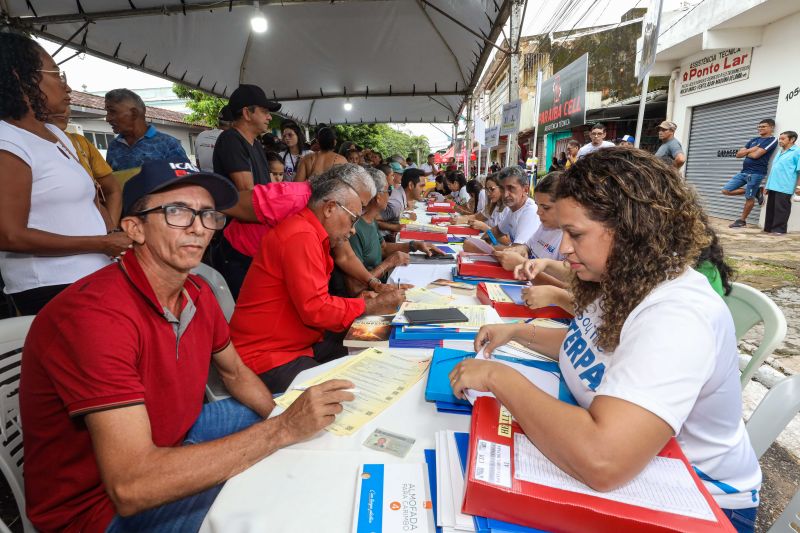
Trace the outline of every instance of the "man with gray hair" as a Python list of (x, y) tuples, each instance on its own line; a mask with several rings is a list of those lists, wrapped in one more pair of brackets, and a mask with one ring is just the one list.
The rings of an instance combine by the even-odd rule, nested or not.
[(339, 332), (348, 329), (355, 318), (363, 314), (371, 315), (393, 313), (404, 299), (404, 291), (391, 291), (372, 298), (342, 298), (329, 294), (329, 283), (334, 263), (330, 253), (333, 248), (349, 239), (365, 204), (375, 195), (375, 185), (368, 173), (356, 165), (338, 165), (310, 180), (311, 196), (305, 209), (288, 217), (266, 234), (247, 274), (231, 322), (232, 339), (245, 364), (257, 374), (273, 393), (284, 391), (299, 372), (345, 354), (340, 345), (331, 339), (322, 340), (326, 331)]
[(180, 142), (176, 138), (158, 131), (153, 125), (148, 125), (145, 118), (146, 108), (141, 98), (131, 90), (122, 88), (109, 91), (105, 96), (106, 120), (117, 135), (108, 147), (106, 157), (107, 161), (114, 171), (126, 170), (141, 167), (142, 163), (153, 160), (184, 161), (188, 164), (189, 160)]
[[(485, 238), (491, 240), (490, 233), (494, 239), (495, 249), (500, 250), (511, 244), (523, 244), (527, 242), (539, 227), (540, 223), (535, 202), (528, 196), (529, 186), (529, 179), (525, 170), (518, 167), (506, 167), (497, 174), (503, 189), (503, 202), (506, 207), (500, 216), (501, 220), (498, 225), (488, 230)], [(469, 243), (465, 243), (464, 251), (479, 251)]]

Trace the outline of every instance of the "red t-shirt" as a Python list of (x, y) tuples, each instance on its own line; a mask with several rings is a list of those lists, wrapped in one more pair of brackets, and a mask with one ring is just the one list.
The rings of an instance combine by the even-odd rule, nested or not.
[(21, 418), (24, 426), (25, 465), (25, 488), (28, 517), (39, 531), (104, 531), (115, 514), (115, 509), (102, 484), (90, 436), (82, 415), (95, 411), (144, 403), (147, 409), (154, 444), (161, 447), (179, 446), (201, 411), (211, 355), (225, 348), (230, 343), (228, 326), (211, 289), (198, 276), (189, 276), (184, 285), (179, 339), (133, 253), (128, 253), (121, 264), (113, 264), (77, 281), (51, 301), (39, 314), (33, 323), (23, 350), (20, 391)]
[(289, 362), (301, 356), (313, 356), (312, 345), (320, 341), (325, 330), (341, 331), (349, 327), (355, 318), (364, 313), (366, 303), (360, 298), (343, 298), (329, 295), (328, 286), (333, 267), (328, 234), (313, 212), (306, 208), (286, 219), (266, 234), (244, 280), (231, 322), (231, 336), (237, 351), (245, 364), (258, 374)]

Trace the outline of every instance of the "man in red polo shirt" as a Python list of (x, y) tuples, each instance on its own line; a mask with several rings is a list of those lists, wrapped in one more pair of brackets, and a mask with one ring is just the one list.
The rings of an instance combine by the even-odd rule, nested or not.
[(232, 338), (245, 364), (253, 370), (273, 392), (283, 392), (299, 372), (344, 354), (339, 343), (322, 341), (325, 332), (340, 332), (346, 330), (357, 316), (392, 313), (405, 298), (404, 291), (396, 290), (380, 294), (373, 298), (343, 298), (330, 295), (328, 287), (334, 262), (329, 251), (355, 233), (354, 226), (368, 198), (360, 198), (358, 192), (368, 189), (360, 181), (370, 185), (370, 196), (374, 196), (374, 183), (366, 171), (352, 172), (353, 165), (338, 165), (310, 181), (311, 195), (307, 208), (287, 218), (266, 234), (244, 281), (231, 323)]
[[(308, 391), (283, 414), (266, 420), (275, 405), (269, 391), (241, 361), (230, 340), (227, 324), (209, 286), (189, 271), (198, 264), (215, 230), (223, 228), (226, 218), (219, 210), (232, 206), (238, 197), (235, 188), (219, 175), (198, 172), (189, 163), (145, 162), (140, 173), (124, 186), (122, 227), (135, 244), (122, 260), (78, 281), (51, 301), (36, 317), (24, 346), (20, 392), (21, 417), (25, 428), (27, 514), (39, 531), (111, 532), (160, 530), (196, 532), (224, 481), (283, 446), (308, 437), (330, 423), (352, 394), (340, 389), (354, 386), (348, 381), (331, 381)], [(203, 394), (210, 363), (214, 363), (233, 398), (203, 406)]]

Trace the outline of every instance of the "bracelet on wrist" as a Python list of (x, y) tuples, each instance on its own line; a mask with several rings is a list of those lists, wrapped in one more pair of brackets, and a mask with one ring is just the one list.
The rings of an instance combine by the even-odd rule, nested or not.
[(409, 251), (412, 252), (413, 252), (417, 251), (416, 242), (417, 241), (412, 240), (410, 241), (409, 242)]
[(368, 288), (372, 288), (373, 284), (376, 283), (380, 286), (381, 282), (378, 278), (374, 277), (373, 277), (368, 280), (367, 285)]

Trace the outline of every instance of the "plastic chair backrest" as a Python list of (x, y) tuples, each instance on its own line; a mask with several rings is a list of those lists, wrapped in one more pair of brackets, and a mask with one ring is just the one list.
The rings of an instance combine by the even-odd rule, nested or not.
[(771, 527), (767, 533), (793, 533), (800, 532), (800, 490), (798, 490), (783, 512)]
[(192, 273), (197, 275), (204, 279), (210, 286), (222, 310), (226, 320), (230, 321), (235, 305), (235, 301), (223, 276), (218, 271), (207, 265), (202, 263), (193, 269)]
[(752, 327), (761, 322), (764, 324), (764, 334), (761, 342), (753, 354), (750, 362), (741, 373), (741, 383), (742, 389), (747, 385), (762, 363), (785, 338), (787, 331), (787, 325), (785, 317), (778, 307), (770, 298), (759, 291), (747, 285), (739, 283), (732, 283), (732, 291), (724, 299), (733, 317), (734, 321), (737, 340), (741, 339)]
[(762, 456), (792, 419), (800, 412), (800, 373), (781, 380), (769, 390), (752, 414), (746, 425), (751, 442), (758, 458)]
[(22, 352), (22, 346), (35, 316), (25, 316), (0, 320), (0, 470), (10, 486), (18, 507), (24, 532), (36, 531), (28, 520), (25, 511), (23, 469), (24, 453), (22, 427), (19, 412), (19, 386)]
[[(227, 283), (221, 274), (210, 266), (201, 263), (200, 265), (192, 270), (192, 273), (197, 274), (207, 282), (211, 288), (222, 310), (226, 320), (230, 321), (235, 306), (235, 302), (229, 289)], [(209, 402), (218, 401), (230, 397), (230, 395), (225, 387), (221, 377), (213, 364), (212, 364), (209, 370), (209, 374), (206, 389), (206, 397)]]

